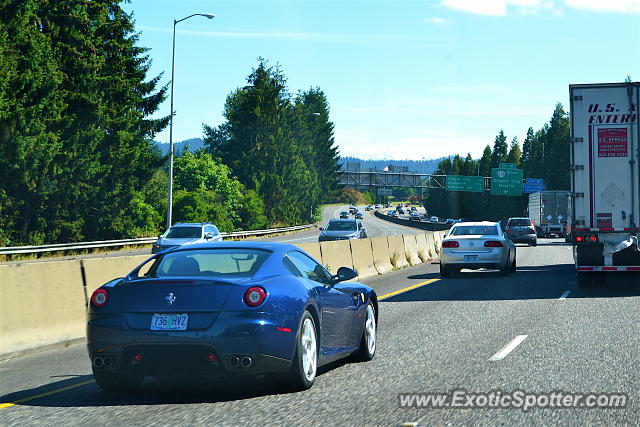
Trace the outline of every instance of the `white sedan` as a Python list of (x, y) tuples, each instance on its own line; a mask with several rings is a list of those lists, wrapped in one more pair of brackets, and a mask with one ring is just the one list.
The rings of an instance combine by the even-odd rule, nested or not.
[(516, 246), (502, 230), (499, 224), (491, 222), (467, 222), (454, 224), (444, 238), (442, 244), (440, 267), (441, 277), (449, 277), (463, 268), (472, 269), (479, 269), (483, 268), (500, 270), (505, 276), (516, 271)]

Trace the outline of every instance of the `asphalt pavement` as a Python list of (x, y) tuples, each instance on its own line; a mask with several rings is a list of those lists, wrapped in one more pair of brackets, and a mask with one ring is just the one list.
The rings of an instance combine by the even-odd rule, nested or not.
[[(312, 389), (294, 394), (275, 388), (265, 380), (209, 384), (158, 383), (149, 378), (140, 392), (133, 394), (107, 395), (92, 380), (85, 345), (75, 345), (0, 362), (0, 425), (193, 425), (398, 425), (409, 422), (419, 425), (534, 425), (640, 425), (640, 336), (636, 327), (640, 322), (640, 287), (637, 276), (609, 276), (609, 287), (601, 289), (577, 289), (570, 247), (557, 239), (540, 239), (538, 247), (517, 246), (518, 272), (506, 278), (492, 271), (464, 272), (452, 278), (439, 279), (437, 263), (419, 265), (364, 281), (384, 297), (380, 304), (377, 354), (373, 361), (365, 363), (337, 363), (322, 369)], [(626, 409), (547, 408), (537, 409), (404, 408), (399, 405), (398, 393), (443, 393), (457, 390), (478, 393), (493, 391), (507, 392), (546, 393), (557, 391), (584, 393), (624, 392), (630, 397)]]

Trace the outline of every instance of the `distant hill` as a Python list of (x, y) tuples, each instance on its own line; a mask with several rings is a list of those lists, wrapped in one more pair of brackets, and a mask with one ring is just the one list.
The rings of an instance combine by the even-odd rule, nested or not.
[[(204, 147), (202, 138), (193, 138), (178, 142), (174, 142), (174, 155), (180, 156), (187, 146), (189, 151), (194, 152), (199, 149)], [(162, 143), (154, 140), (154, 145), (160, 150), (161, 155), (167, 155), (169, 151), (169, 143)]]
[(427, 174), (433, 173), (437, 168), (440, 161), (446, 157), (436, 159), (422, 160), (368, 160), (347, 156), (340, 159), (339, 163), (343, 164), (355, 162), (360, 164), (362, 168), (374, 168), (379, 171), (381, 171), (388, 166), (408, 166), (410, 172), (415, 172)]

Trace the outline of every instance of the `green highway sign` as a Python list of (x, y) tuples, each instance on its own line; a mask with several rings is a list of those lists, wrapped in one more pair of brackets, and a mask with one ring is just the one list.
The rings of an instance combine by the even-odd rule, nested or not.
[(484, 192), (484, 177), (478, 176), (467, 176), (451, 175), (447, 175), (445, 188), (449, 191), (457, 191), (480, 192)]
[(516, 169), (516, 167), (515, 163), (499, 163), (499, 168), (502, 169)]
[(518, 196), (522, 195), (523, 185), (523, 170), (519, 169), (503, 168), (492, 168), (491, 193), (493, 195), (505, 195)]

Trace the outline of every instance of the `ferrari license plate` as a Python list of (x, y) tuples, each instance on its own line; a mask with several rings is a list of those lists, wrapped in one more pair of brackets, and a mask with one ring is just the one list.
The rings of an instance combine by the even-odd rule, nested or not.
[(188, 314), (184, 313), (182, 314), (155, 314), (152, 316), (150, 330), (186, 330), (188, 322)]
[(467, 262), (473, 262), (477, 260), (477, 255), (465, 255), (464, 257), (464, 261)]

